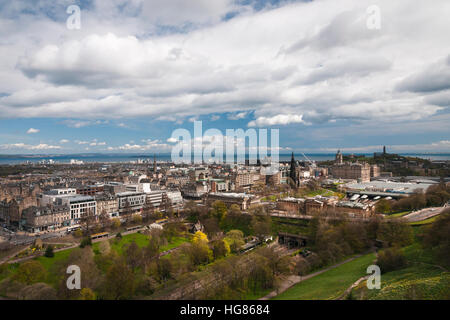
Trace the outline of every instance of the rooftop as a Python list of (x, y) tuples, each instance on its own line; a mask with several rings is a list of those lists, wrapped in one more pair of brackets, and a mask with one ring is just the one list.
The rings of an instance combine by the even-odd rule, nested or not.
[(357, 183), (349, 183), (344, 186), (350, 189), (370, 191), (389, 192), (393, 193), (408, 194), (412, 194), (415, 190), (419, 189), (423, 189), (425, 192), (433, 183), (405, 182), (396, 182), (390, 181), (384, 180), (386, 181), (376, 181)]
[(215, 193), (213, 192), (208, 194), (218, 196), (224, 197), (235, 198), (254, 197), (254, 195), (243, 193)]

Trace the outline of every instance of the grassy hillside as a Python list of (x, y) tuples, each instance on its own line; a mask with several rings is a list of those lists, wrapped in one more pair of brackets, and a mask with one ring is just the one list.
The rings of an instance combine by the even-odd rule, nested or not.
[(375, 254), (371, 253), (360, 257), (352, 261), (312, 278), (299, 283), (274, 298), (274, 299), (279, 300), (325, 300), (334, 299), (338, 297), (350, 286), (361, 277), (366, 275), (367, 266), (371, 265), (375, 258)]
[(433, 299), (450, 299), (450, 274), (430, 265), (422, 264), (414, 264), (407, 268), (386, 273), (381, 276), (381, 290), (368, 290), (365, 281), (361, 283), (358, 287), (354, 289), (352, 295), (354, 299), (385, 300), (404, 300), (419, 299), (424, 300)]
[(409, 300), (414, 299), (429, 300), (450, 299), (450, 273), (443, 267), (437, 264), (434, 257), (429, 250), (423, 249), (418, 236), (421, 233), (422, 227), (414, 227), (416, 237), (413, 244), (402, 249), (407, 259), (408, 263), (407, 267), (402, 269), (385, 273), (381, 275), (381, 290), (368, 290), (365, 281), (353, 290), (352, 297), (356, 299), (385, 300)]

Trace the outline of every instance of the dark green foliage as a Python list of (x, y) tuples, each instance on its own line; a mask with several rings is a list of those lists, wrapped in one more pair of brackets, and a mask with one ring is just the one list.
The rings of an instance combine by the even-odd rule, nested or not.
[(386, 242), (390, 246), (405, 246), (411, 244), (413, 241), (413, 230), (411, 226), (399, 220), (394, 220), (382, 222), (379, 227), (377, 233), (377, 238), (382, 241)]
[(50, 258), (54, 257), (53, 245), (52, 247), (52, 245), (48, 245), (45, 252), (44, 256)]
[(88, 236), (83, 238), (80, 244), (80, 248), (83, 248), (87, 246), (91, 246), (92, 245), (92, 241), (90, 237)]
[(382, 273), (390, 272), (391, 271), (401, 269), (407, 265), (407, 260), (403, 252), (399, 248), (395, 247), (396, 248), (390, 248), (383, 250), (378, 253), (378, 258), (376, 263), (380, 268)]
[(212, 243), (212, 248), (214, 259), (218, 259), (218, 258), (226, 256), (228, 252), (226, 246), (226, 244), (221, 240), (217, 240), (213, 242)]
[(450, 265), (450, 208), (442, 212), (439, 218), (434, 221), (432, 225), (425, 229), (423, 241), (424, 247), (434, 252), (439, 262), (449, 267)]

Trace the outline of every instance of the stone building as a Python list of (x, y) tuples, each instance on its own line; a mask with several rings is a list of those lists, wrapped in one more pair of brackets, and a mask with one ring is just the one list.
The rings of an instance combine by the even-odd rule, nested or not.
[(359, 180), (363, 182), (367, 182), (370, 181), (371, 173), (371, 166), (367, 163), (345, 163), (341, 164), (336, 164), (332, 166), (331, 170), (334, 178), (347, 179), (354, 179)]
[(380, 168), (376, 165), (371, 165), (370, 170), (370, 177), (372, 178), (379, 177), (380, 175)]
[(305, 211), (305, 199), (301, 198), (286, 197), (288, 198), (280, 199), (277, 202), (277, 209), (280, 210), (285, 211), (291, 214), (303, 214)]
[(105, 213), (109, 215), (109, 217), (114, 217), (118, 216), (119, 208), (119, 202), (117, 198), (113, 195), (112, 194), (104, 193), (105, 194), (98, 195), (94, 197), (97, 203), (97, 211), (99, 215)]
[(35, 204), (35, 201), (30, 197), (24, 198), (19, 196), (9, 201), (7, 200), (0, 201), (0, 222), (4, 223), (13, 229), (19, 229), (22, 216), (22, 211), (26, 208), (31, 206)]
[(224, 202), (227, 206), (231, 206), (233, 204), (237, 204), (241, 210), (246, 210), (250, 207), (252, 199), (254, 196), (249, 194), (241, 193), (207, 193), (203, 198), (205, 204), (210, 205), (218, 200)]
[(35, 232), (48, 231), (57, 229), (63, 227), (71, 225), (71, 218), (69, 206), (65, 205), (50, 206), (39, 207), (33, 206), (23, 210), (22, 227), (23, 230), (34, 233)]

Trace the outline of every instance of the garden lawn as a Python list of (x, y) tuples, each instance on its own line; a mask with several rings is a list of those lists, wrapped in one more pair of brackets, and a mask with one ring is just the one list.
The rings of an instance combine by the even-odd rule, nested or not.
[(405, 212), (401, 212), (392, 214), (385, 216), (388, 218), (397, 218), (402, 217), (412, 212), (410, 211), (403, 211)]
[(73, 248), (57, 252), (54, 253), (54, 257), (50, 258), (43, 256), (41, 256), (34, 259), (41, 263), (46, 270), (47, 272), (47, 280), (46, 282), (51, 285), (56, 286), (59, 280), (56, 274), (55, 275), (55, 271), (52, 267), (58, 262), (67, 260), (70, 254), (73, 250)]
[(361, 277), (367, 275), (366, 270), (368, 266), (372, 264), (375, 258), (375, 254), (371, 253), (357, 258), (336, 268), (325, 272), (319, 275), (299, 283), (274, 298), (277, 300), (310, 300), (314, 299), (321, 300), (325, 300), (334, 299), (338, 297), (357, 280)]
[(436, 216), (420, 221), (412, 222), (409, 224), (412, 226), (417, 226), (429, 224), (433, 223), (439, 216), (440, 215), (436, 215)]
[[(132, 234), (124, 235), (119, 242), (117, 238), (113, 238), (109, 240), (111, 244), (111, 249), (115, 250), (119, 255), (122, 255), (125, 247), (129, 244), (134, 241), (140, 248), (147, 246), (149, 242), (149, 236), (139, 233), (134, 233)], [(161, 252), (169, 250), (174, 248), (189, 240), (183, 237), (173, 237), (171, 242), (166, 245), (161, 247), (160, 250)], [(99, 253), (99, 246), (100, 242), (93, 243), (93, 249), (95, 253)]]
[[(124, 248), (127, 245), (134, 241), (139, 247), (143, 247), (147, 245), (149, 242), (149, 237), (146, 235), (139, 233), (134, 233), (132, 234), (124, 235), (120, 241), (118, 241), (119, 239), (118, 238), (114, 238), (110, 240), (111, 245), (111, 249), (115, 250), (118, 254), (122, 255)], [(99, 247), (94, 246), (93, 248), (94, 250), (98, 248)], [(98, 242), (94, 244), (98, 246)]]
[(183, 237), (173, 237), (171, 241), (167, 245), (163, 246), (160, 248), (160, 252), (162, 252), (170, 250), (181, 245), (189, 240)]

